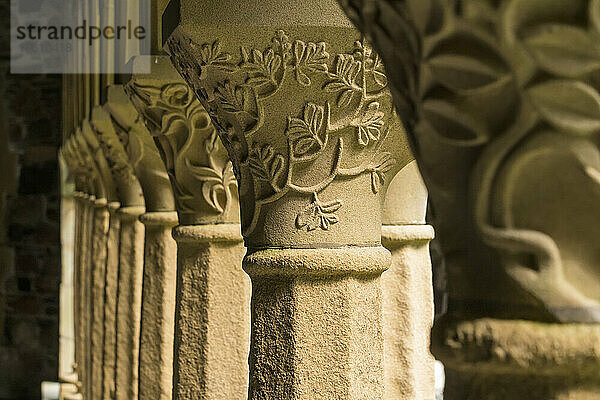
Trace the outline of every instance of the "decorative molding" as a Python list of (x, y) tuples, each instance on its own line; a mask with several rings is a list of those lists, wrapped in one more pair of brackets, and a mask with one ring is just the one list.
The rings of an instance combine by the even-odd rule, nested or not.
[(155, 57), (161, 69), (157, 74), (134, 76), (126, 87), (132, 102), (141, 115), (159, 149), (171, 181), (181, 222), (185, 224), (192, 224), (206, 222), (235, 222), (239, 220), (238, 214), (237, 183), (234, 177), (231, 164), (206, 111), (194, 97), (192, 92), (163, 57)]

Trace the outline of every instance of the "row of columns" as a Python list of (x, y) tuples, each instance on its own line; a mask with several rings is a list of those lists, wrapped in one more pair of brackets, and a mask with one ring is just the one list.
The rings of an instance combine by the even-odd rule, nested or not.
[[(73, 370), (63, 377), (62, 399), (329, 399), (434, 399), (433, 362), (428, 346), (433, 314), (431, 271), (428, 248), (434, 230), (424, 222), (427, 196), (387, 89), (385, 74), (376, 56), (333, 2), (314, 2), (313, 12), (328, 16), (330, 27), (311, 27), (304, 3), (278, 13), (274, 27), (257, 29), (251, 24), (233, 32), (225, 28), (200, 39), (188, 40), (184, 26), (177, 29), (168, 43), (170, 58), (155, 43), (150, 73), (112, 78), (121, 84), (91, 78), (67, 105), (89, 104), (89, 111), (65, 112), (76, 120), (60, 152), (75, 183), (73, 310), (75, 336)], [(194, 10), (193, 16), (215, 20), (236, 14), (225, 12), (237, 3), (224, 0), (204, 10)], [(159, 31), (167, 35), (176, 1), (166, 8)], [(199, 83), (190, 73), (206, 67), (208, 80)], [(190, 14), (191, 3), (179, 2), (183, 15)], [(271, 4), (258, 14), (262, 18), (273, 16)], [(260, 76), (263, 66), (273, 75), (266, 81)], [(133, 70), (146, 59), (133, 59)], [(163, 2), (156, 2), (156, 10), (165, 9)], [(290, 25), (292, 14), (301, 18)], [(240, 62), (230, 57), (241, 52)]]
[[(428, 351), (432, 312), (430, 265), (427, 245), (434, 232), (424, 221), (426, 194), (409, 150), (410, 143), (426, 181), (449, 274), (450, 313), (436, 328), (433, 348), (448, 368), (447, 399), (585, 399), (598, 397), (598, 313), (595, 226), (593, 216), (597, 214), (597, 130), (590, 123), (597, 98), (596, 65), (570, 53), (569, 36), (587, 50), (598, 30), (596, 1), (559, 0), (542, 4), (507, 0), (491, 4), (373, 0), (339, 0), (345, 11), (381, 52), (388, 70), (333, 1), (210, 1), (178, 0), (153, 2), (154, 22), (169, 56), (154, 42), (151, 73), (125, 78), (93, 112), (81, 113), (64, 148), (80, 184), (76, 249), (76, 396), (129, 398), (372, 399), (428, 399), (433, 396), (432, 359)], [(140, 166), (141, 146), (128, 148), (137, 131), (156, 161), (156, 169)], [(152, 209), (149, 198), (160, 186), (174, 198), (170, 207)], [(144, 202), (131, 203), (122, 173), (139, 181)], [(163, 184), (143, 182), (146, 171), (160, 171)], [(565, 212), (574, 198), (583, 198), (579, 211)], [(121, 147), (106, 144), (112, 125)], [(550, 190), (557, 176), (567, 176), (557, 192)], [(389, 78), (396, 109), (386, 88)], [(95, 103), (86, 96), (77, 105)]]
[[(72, 374), (61, 395), (66, 399), (243, 399), (247, 398), (350, 399), (360, 394), (366, 398), (384, 398), (433, 399), (433, 362), (427, 346), (432, 320), (432, 291), (428, 244), (434, 230), (424, 223), (426, 192), (405, 146), (393, 171), (402, 170), (392, 185), (395, 189), (385, 203), (383, 242), (389, 250), (381, 246), (379, 229), (364, 234), (374, 239), (367, 246), (329, 245), (322, 247), (307, 246), (308, 229), (300, 246), (250, 248), (245, 258), (239, 218), (238, 189), (232, 165), (207, 112), (164, 55), (152, 58), (153, 73), (133, 76), (128, 84), (108, 86), (106, 103), (98, 105), (66, 141), (61, 152), (75, 183), (74, 300), (75, 352)], [(373, 202), (384, 205), (383, 190), (376, 195), (371, 190), (372, 179), (381, 179), (384, 188), (392, 178), (364, 169)], [(396, 125), (396, 135), (402, 137), (402, 128)], [(320, 217), (312, 211), (306, 218)], [(316, 194), (308, 201), (320, 201)]]

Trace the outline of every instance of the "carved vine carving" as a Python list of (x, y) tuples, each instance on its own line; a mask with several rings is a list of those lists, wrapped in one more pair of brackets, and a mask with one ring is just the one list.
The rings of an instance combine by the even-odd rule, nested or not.
[(134, 78), (126, 88), (135, 106), (141, 114), (160, 151), (173, 187), (178, 211), (183, 214), (207, 214), (223, 218), (233, 212), (237, 206), (237, 186), (231, 164), (207, 113), (186, 84), (181, 82), (169, 82), (159, 85), (143, 82)]
[[(386, 175), (397, 162), (390, 153), (381, 151), (381, 145), (389, 132), (392, 113), (382, 107), (381, 102), (390, 97), (382, 62), (365, 41), (356, 41), (352, 52), (331, 54), (328, 43), (292, 39), (283, 31), (279, 29), (265, 48), (239, 47), (239, 59), (224, 50), (219, 40), (201, 44), (191, 42), (191, 60), (186, 57), (180, 38), (172, 36), (168, 44), (173, 63), (184, 78), (190, 84), (212, 118), (233, 161), (241, 192), (253, 206), (248, 219), (243, 222), (243, 233), (249, 236), (256, 227), (263, 207), (293, 193), (313, 198), (303, 210), (298, 210), (296, 217), (296, 228), (304, 231), (327, 230), (339, 221), (335, 212), (344, 206), (339, 198), (321, 202), (319, 195), (335, 181), (370, 174), (371, 186), (365, 189), (377, 194), (386, 181)], [(289, 113), (282, 132), (273, 133), (273, 144), (257, 133), (271, 118), (264, 103), (281, 90), (285, 90), (294, 85), (325, 93), (326, 101), (307, 100), (301, 108)], [(297, 170), (327, 159), (329, 173), (313, 183), (307, 184), (297, 177)], [(346, 166), (349, 162), (343, 158), (348, 148), (352, 149), (353, 166)], [(285, 146), (276, 138), (283, 135)], [(351, 141), (347, 134), (354, 131)]]
[(147, 212), (175, 210), (174, 200), (170, 181), (155, 143), (141, 119), (140, 115), (131, 102), (122, 85), (113, 85), (108, 88), (108, 96), (104, 108), (110, 116), (113, 127), (137, 179), (142, 187), (144, 194), (145, 207)]
[[(437, 215), (437, 229), (442, 234), (469, 224), (484, 243), (500, 252), (504, 269), (522, 287), (539, 299), (559, 320), (600, 321), (600, 303), (571, 286), (565, 278), (564, 261), (557, 243), (547, 234), (515, 225), (502, 199), (510, 194), (504, 178), (516, 165), (514, 154), (527, 150), (532, 154), (562, 137), (564, 151), (580, 163), (581, 171), (589, 177), (588, 186), (597, 185), (600, 167), (598, 148), (600, 141), (600, 96), (598, 92), (600, 67), (600, 1), (596, 0), (438, 0), (371, 0), (339, 0), (350, 17), (371, 39), (389, 68), (396, 105), (405, 122)], [(447, 252), (453, 252), (459, 245), (442, 236)], [(523, 255), (533, 256), (535, 263), (523, 263)]]

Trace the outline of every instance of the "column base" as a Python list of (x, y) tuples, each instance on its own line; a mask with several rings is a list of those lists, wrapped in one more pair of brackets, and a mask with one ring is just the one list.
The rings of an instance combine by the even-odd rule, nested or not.
[(522, 400), (600, 400), (600, 324), (556, 324), (511, 320), (480, 319), (472, 321), (450, 322), (436, 327), (435, 354), (445, 365), (446, 375), (445, 400), (494, 400), (499, 399)]

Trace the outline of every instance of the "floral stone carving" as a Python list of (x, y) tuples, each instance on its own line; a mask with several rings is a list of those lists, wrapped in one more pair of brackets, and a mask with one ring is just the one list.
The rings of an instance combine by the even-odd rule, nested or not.
[(262, 29), (259, 33), (241, 25), (234, 34), (224, 29), (211, 28), (205, 36), (194, 32), (193, 38), (180, 26), (166, 43), (174, 65), (192, 88), (210, 115), (232, 160), (240, 188), (243, 233), (248, 247), (291, 246), (301, 247), (312, 243), (337, 244), (375, 244), (380, 242), (380, 212), (382, 197), (390, 178), (411, 159), (402, 126), (394, 111), (381, 60), (353, 29), (337, 28), (335, 33), (300, 27), (287, 30)]
[(119, 139), (110, 115), (102, 106), (97, 106), (92, 111), (92, 117), (90, 121), (90, 125), (97, 138), (97, 142), (105, 156), (108, 167), (112, 174), (117, 191), (121, 207), (138, 206), (144, 206), (144, 201), (141, 187), (139, 182), (135, 175), (127, 154), (123, 145)]
[(600, 30), (600, 2), (596, 0), (567, 0), (439, 1), (339, 0), (351, 19), (372, 39), (387, 65), (398, 111), (406, 125), (416, 157), (429, 191), (438, 234), (450, 268), (451, 303), (456, 313), (472, 312), (472, 303), (485, 304), (486, 315), (563, 321), (600, 322), (598, 241), (600, 208), (599, 170), (600, 97), (597, 77), (600, 67), (597, 40)]
[(140, 114), (154, 139), (163, 159), (171, 181), (181, 224), (239, 222), (237, 186), (230, 162), (207, 112), (195, 98), (192, 91), (176, 72), (165, 57), (153, 57), (152, 74), (146, 75), (135, 75), (126, 87), (132, 102)]
[(134, 172), (142, 187), (147, 212), (162, 211), (175, 211), (173, 195), (168, 175), (153, 139), (130, 100), (122, 85), (113, 85), (108, 88), (107, 102), (104, 107), (111, 117), (116, 134), (124, 149)]

